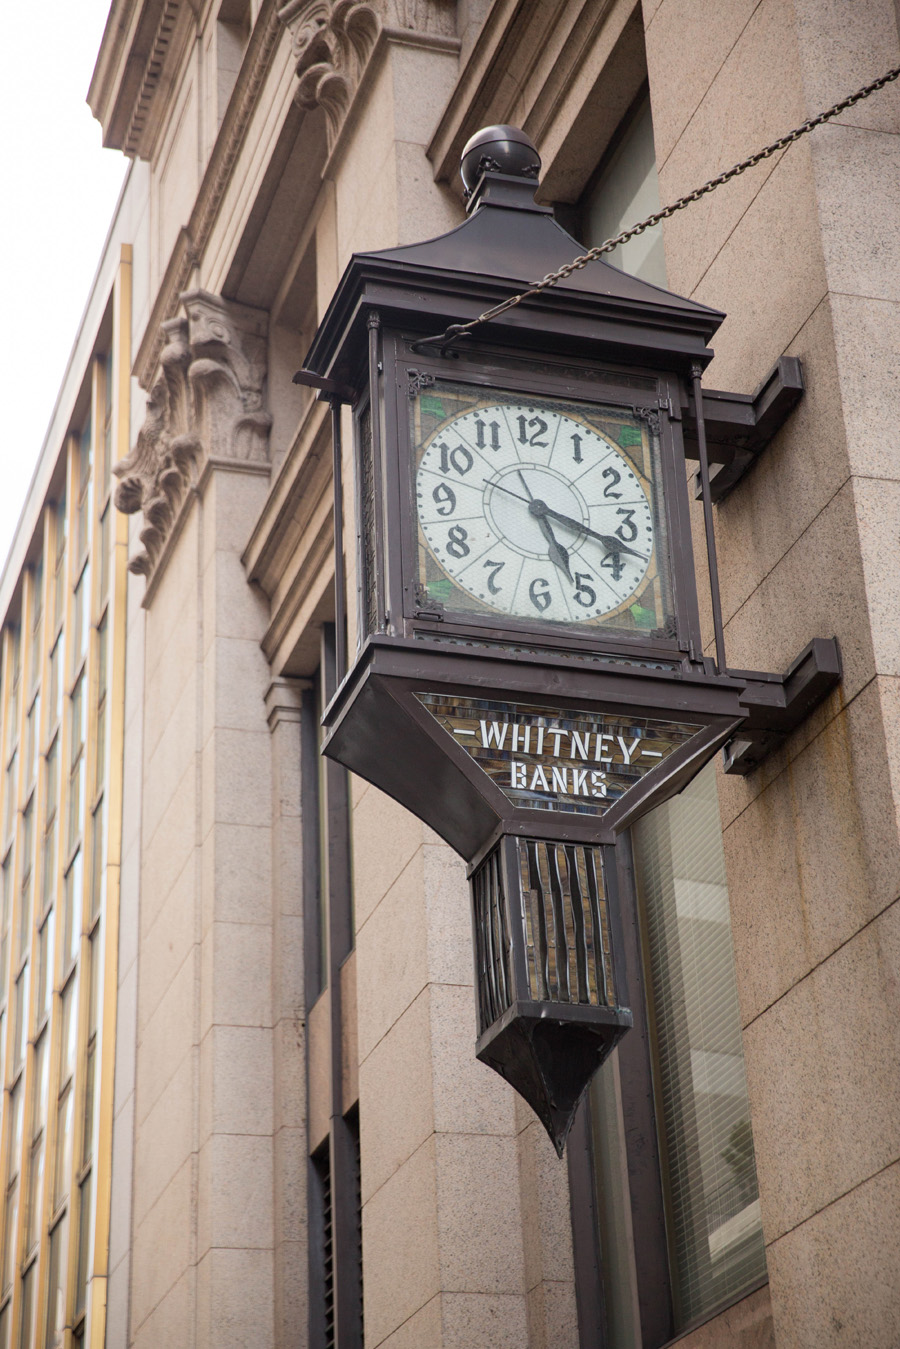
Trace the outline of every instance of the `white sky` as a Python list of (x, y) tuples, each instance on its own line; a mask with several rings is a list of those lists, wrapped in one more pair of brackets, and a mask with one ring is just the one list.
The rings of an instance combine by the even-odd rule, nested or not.
[(84, 101), (111, 0), (6, 0), (0, 49), (0, 551), (0, 571), (6, 558), (74, 341), (127, 165), (121, 153), (102, 149), (100, 129)]

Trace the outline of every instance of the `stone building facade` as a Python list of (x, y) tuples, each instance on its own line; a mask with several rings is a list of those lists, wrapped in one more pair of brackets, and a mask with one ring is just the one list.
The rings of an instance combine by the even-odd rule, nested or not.
[[(728, 656), (733, 668), (782, 671), (814, 636), (837, 636), (844, 666), (840, 687), (745, 778), (709, 771), (680, 799), (634, 829), (638, 1026), (603, 1071), (564, 1163), (513, 1090), (475, 1060), (469, 895), (463, 864), (437, 835), (377, 790), (319, 758), (319, 717), (336, 686), (331, 431), (327, 406), (292, 381), (351, 254), (438, 236), (465, 218), (457, 163), (467, 138), (491, 122), (521, 126), (543, 159), (538, 197), (580, 245), (610, 237), (899, 63), (898, 13), (893, 0), (734, 0), (714, 7), (675, 0), (192, 0), (113, 0), (88, 99), (107, 143), (133, 158), (108, 250), (128, 249), (129, 307), (117, 309), (120, 435), (113, 465), (122, 573), (117, 726), (116, 908), (102, 1001), (105, 1130), (96, 1135), (101, 1189), (83, 1268), (73, 1255), (35, 1344), (403, 1349), (617, 1349), (895, 1346), (900, 1340), (900, 1057), (897, 1042), (900, 939), (898, 536), (900, 477), (892, 398), (900, 322), (900, 244), (896, 223), (900, 98), (896, 84), (677, 215), (613, 262), (725, 313), (707, 384), (751, 394), (784, 355), (801, 358), (806, 392), (762, 456), (715, 512)], [(59, 483), (38, 474), (1, 587), (9, 652), (28, 611), (35, 522)], [(343, 412), (348, 648), (356, 649), (356, 530), (352, 416)], [(5, 1344), (27, 1344), (24, 1237), (0, 1309)], [(77, 426), (76, 373), (46, 448), (48, 466)], [(108, 333), (95, 297), (80, 345)], [(50, 1208), (37, 1301), (49, 1299)], [(18, 1081), (6, 1069), (5, 1117)]]

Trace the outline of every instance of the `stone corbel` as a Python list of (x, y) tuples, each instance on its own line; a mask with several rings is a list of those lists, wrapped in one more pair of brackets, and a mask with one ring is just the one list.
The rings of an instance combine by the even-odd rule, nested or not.
[(278, 12), (278, 17), (291, 33), (298, 83), (294, 98), (300, 107), (310, 110), (321, 107), (325, 113), (329, 154), (333, 149), (381, 32), (426, 34), (443, 39), (455, 38), (455, 0), (358, 0), (290, 0)]
[(267, 314), (197, 289), (179, 297), (186, 314), (162, 323), (163, 346), (147, 403), (147, 413), (133, 451), (112, 470), (120, 480), (115, 496), (116, 508), (128, 514), (142, 511), (141, 549), (129, 562), (130, 571), (151, 577), (179, 517), (190, 490), (207, 459), (266, 465), (269, 461), (268, 433), (272, 418), (264, 407)]

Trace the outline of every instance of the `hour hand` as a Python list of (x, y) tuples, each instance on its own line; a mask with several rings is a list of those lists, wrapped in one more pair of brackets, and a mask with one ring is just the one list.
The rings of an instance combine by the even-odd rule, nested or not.
[(637, 557), (643, 561), (647, 561), (647, 556), (630, 548), (620, 540), (617, 536), (604, 534), (594, 530), (588, 526), (547, 506), (545, 507), (546, 515), (571, 528), (577, 530), (598, 541), (606, 548), (607, 552), (621, 553)]
[(559, 569), (563, 571), (570, 581), (573, 579), (569, 564), (569, 552), (557, 540), (549, 523), (544, 516), (540, 516), (537, 521), (548, 544), (548, 557)]

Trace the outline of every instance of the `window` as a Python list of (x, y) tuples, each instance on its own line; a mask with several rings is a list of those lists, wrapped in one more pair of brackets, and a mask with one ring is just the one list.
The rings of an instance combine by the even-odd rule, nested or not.
[(664, 1161), (666, 1211), (677, 1325), (685, 1325), (765, 1276), (765, 1262), (733, 960), (730, 918), (714, 769), (711, 765), (681, 794), (640, 821), (634, 830), (635, 867), (647, 964), (658, 1124)]
[[(660, 208), (649, 94), (644, 93), (626, 119), (620, 134), (601, 163), (581, 202), (581, 232), (585, 242), (593, 247), (617, 235)], [(655, 285), (666, 286), (666, 273), (661, 223), (604, 256), (606, 262)]]
[[(598, 1074), (590, 1091), (597, 1234), (603, 1288), (596, 1315), (605, 1322), (605, 1345), (621, 1349), (653, 1349), (764, 1281), (766, 1272), (735, 982), (730, 919), (714, 765), (710, 765), (679, 795), (642, 818), (631, 830), (631, 852), (622, 864), (621, 885), (630, 999), (636, 1025)], [(649, 94), (636, 101), (580, 203), (582, 238), (596, 246), (652, 213), (659, 206)], [(609, 254), (606, 260), (652, 284), (667, 284), (660, 225)]]

